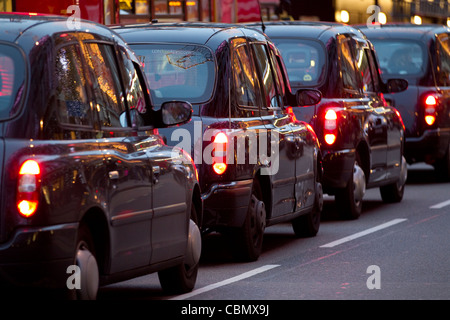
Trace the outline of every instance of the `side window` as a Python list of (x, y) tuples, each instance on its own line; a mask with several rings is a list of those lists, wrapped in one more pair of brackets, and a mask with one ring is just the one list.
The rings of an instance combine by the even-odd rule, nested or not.
[(280, 88), (279, 93), (284, 96), (285, 94), (285, 86), (286, 86), (284, 78), (284, 73), (280, 64), (282, 60), (281, 56), (277, 56), (276, 52), (275, 54), (275, 49), (271, 48), (269, 49), (270, 53), (270, 58), (273, 66), (276, 73), (275, 79), (279, 90)]
[(119, 74), (114, 56), (114, 50), (111, 45), (95, 43), (85, 43), (87, 65), (92, 76), (93, 91), (95, 102), (95, 108), (97, 109), (102, 127), (122, 127), (119, 118), (122, 113), (126, 111), (120, 88)]
[(93, 127), (93, 123), (90, 105), (85, 87), (87, 83), (82, 65), (81, 54), (78, 46), (74, 45), (69, 45), (60, 48), (56, 54), (56, 58), (55, 73), (57, 81), (55, 96), (55, 100), (58, 118), (60, 123), (64, 124)]
[(350, 95), (358, 94), (360, 93), (359, 86), (356, 75), (355, 71), (354, 56), (352, 50), (351, 40), (344, 36), (337, 37), (341, 41), (338, 41), (338, 48), (340, 49), (339, 56), (341, 68), (342, 78), (342, 84), (345, 92)]
[(144, 124), (141, 115), (148, 113), (146, 107), (147, 103), (141, 82), (141, 80), (137, 73), (136, 68), (133, 62), (124, 48), (119, 47), (119, 59), (121, 60), (119, 64), (122, 70), (126, 101), (127, 104), (130, 110), (130, 114), (133, 127), (138, 126)]
[(381, 91), (380, 82), (380, 75), (377, 60), (374, 51), (370, 50), (366, 50), (372, 75), (373, 84), (373, 88), (375, 92), (379, 92)]
[(264, 96), (264, 105), (269, 108), (280, 108), (282, 104), (281, 98), (279, 94), (279, 88), (277, 88), (278, 83), (275, 82), (275, 78), (278, 74), (274, 74), (272, 67), (273, 63), (269, 61), (270, 57), (264, 44), (252, 44), (255, 54), (256, 62), (256, 66), (258, 70), (263, 88)]
[(367, 49), (358, 46), (356, 50), (356, 69), (358, 77), (361, 82), (361, 86), (364, 93), (371, 92), (375, 92), (374, 87), (372, 75), (370, 67), (369, 60), (367, 54)]
[(445, 33), (438, 36), (437, 39), (438, 66), (438, 75), (437, 77), (438, 85), (445, 86), (450, 86), (450, 35)]
[(232, 65), (235, 95), (239, 106), (250, 107), (258, 107), (257, 90), (255, 84), (256, 77), (254, 73), (254, 69), (252, 64), (252, 60), (250, 57), (248, 47), (245, 39), (232, 39)]

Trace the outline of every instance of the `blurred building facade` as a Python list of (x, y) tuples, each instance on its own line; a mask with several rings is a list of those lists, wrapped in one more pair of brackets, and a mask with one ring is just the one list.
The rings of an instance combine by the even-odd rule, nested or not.
[(373, 6), (377, 6), (381, 17), (381, 23), (399, 22), (426, 23), (432, 23), (447, 24), (450, 17), (450, 0), (355, 0), (334, 0), (335, 16), (335, 21), (342, 21), (342, 15), (344, 15), (344, 22), (351, 24), (361, 24), (373, 20), (375, 12)]
[(278, 19), (278, 14), (281, 0), (182, 0), (178, 1), (164, 0), (119, 0), (120, 12), (120, 23), (135, 22), (142, 22), (151, 20), (166, 21), (191, 21), (218, 22), (233, 23), (240, 22), (261, 21), (261, 14), (264, 20), (269, 20)]
[(73, 15), (65, 10), (70, 6), (75, 5), (79, 6), (81, 17), (108, 25), (122, 23), (147, 23), (154, 20), (163, 21), (185, 21), (224, 22), (229, 23), (267, 20), (307, 20), (336, 21), (351, 24), (358, 24), (370, 22), (376, 18), (379, 23), (392, 22), (436, 23), (450, 24), (450, 0), (39, 0), (0, 0), (0, 11), (15, 11)]
[[(450, 16), (450, 0), (317, 0), (313, 1), (303, 0), (189, 0), (180, 1), (159, 0), (119, 0), (121, 11), (121, 21), (127, 19), (130, 14), (135, 15), (130, 17), (135, 20), (141, 15), (145, 15), (145, 19), (199, 21), (224, 22), (240, 22), (260, 20), (259, 12), (261, 12), (263, 20), (278, 20), (282, 19), (301, 20), (337, 21), (352, 24), (360, 24), (376, 18), (382, 22), (408, 22), (439, 23), (446, 24)], [(374, 5), (379, 9), (374, 9)]]

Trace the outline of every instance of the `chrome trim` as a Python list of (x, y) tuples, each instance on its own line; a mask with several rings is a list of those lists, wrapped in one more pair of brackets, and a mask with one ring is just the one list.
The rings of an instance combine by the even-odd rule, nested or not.
[[(121, 214), (111, 217), (110, 221), (112, 226), (115, 226), (134, 222), (139, 221), (151, 219), (151, 218), (153, 214), (153, 209), (149, 209), (151, 210), (146, 210), (131, 212), (129, 213)], [(136, 218), (135, 221), (131, 219)]]
[(162, 216), (166, 215), (170, 215), (174, 213), (182, 212), (186, 212), (187, 210), (187, 204), (185, 203), (180, 203), (176, 204), (173, 204), (155, 208), (153, 210), (154, 215)]
[(203, 194), (202, 195), (202, 200), (204, 200), (208, 198), (218, 189), (232, 189), (242, 187), (249, 187), (253, 184), (253, 180), (244, 180), (242, 181), (236, 181), (229, 183), (221, 183), (212, 185), (208, 192)]

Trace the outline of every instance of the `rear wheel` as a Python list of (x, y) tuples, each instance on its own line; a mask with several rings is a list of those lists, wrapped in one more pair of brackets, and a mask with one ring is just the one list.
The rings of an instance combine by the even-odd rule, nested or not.
[(450, 143), (447, 148), (445, 156), (437, 161), (436, 162), (434, 166), (437, 177), (438, 180), (441, 181), (445, 182), (450, 180)]
[(358, 155), (357, 156), (354, 163), (353, 169), (353, 173), (351, 177), (348, 182), (346, 187), (337, 191), (335, 197), (336, 203), (340, 216), (346, 219), (356, 219), (360, 216), (362, 209), (363, 198), (365, 193), (366, 187), (366, 181), (365, 174), (362, 168), (360, 159)]
[(76, 250), (76, 254), (74, 260), (76, 268), (73, 270), (75, 271), (67, 281), (68, 298), (74, 300), (94, 300), (96, 299), (99, 286), (99, 271), (96, 258), (94, 245), (89, 228), (85, 224), (81, 224), (78, 233), (78, 237)]
[(263, 236), (264, 234), (266, 223), (266, 211), (264, 202), (262, 200), (262, 191), (258, 180), (254, 180), (252, 189), (252, 193), (244, 225), (233, 234), (234, 246), (233, 251), (236, 258), (243, 261), (256, 261), (260, 256), (262, 249)]
[(384, 186), (380, 187), (380, 193), (383, 201), (387, 203), (393, 203), (400, 202), (403, 197), (405, 186), (407, 178), (407, 167), (406, 160), (403, 156), (402, 158), (401, 173), (398, 181), (394, 183)]
[(161, 285), (164, 291), (175, 294), (190, 292), (195, 286), (198, 271), (201, 252), (201, 235), (200, 230), (196, 222), (197, 218), (196, 210), (194, 204), (192, 203), (191, 208), (191, 212), (189, 224), (189, 230), (187, 247), (184, 260), (181, 264), (158, 272), (158, 277)]
[(320, 182), (316, 182), (316, 186), (315, 197), (314, 205), (311, 212), (305, 215), (299, 217), (292, 220), (292, 225), (294, 232), (297, 237), (311, 237), (316, 236), (319, 230), (320, 224), (321, 214), (323, 206), (323, 193), (322, 186)]

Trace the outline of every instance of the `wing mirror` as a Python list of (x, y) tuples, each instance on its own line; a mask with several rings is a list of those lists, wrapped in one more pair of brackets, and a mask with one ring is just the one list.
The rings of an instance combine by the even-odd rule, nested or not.
[(192, 115), (193, 109), (192, 111), (192, 106), (189, 102), (175, 101), (168, 102), (164, 102), (161, 107), (161, 111), (162, 123), (167, 126), (179, 125), (190, 121)]
[(404, 79), (389, 79), (386, 84), (385, 87), (386, 88), (385, 93), (393, 93), (405, 91), (408, 87), (408, 81)]
[[(139, 113), (136, 109), (130, 109), (130, 115), (132, 127), (143, 127), (151, 125), (161, 128), (167, 127), (175, 125), (183, 124), (190, 121), (193, 111), (192, 106), (189, 102), (175, 101), (168, 102), (164, 102), (161, 107), (161, 109), (157, 111), (152, 113), (152, 124), (145, 121), (143, 115)], [(119, 116), (120, 123), (123, 127), (127, 127), (128, 125), (125, 111)]]
[(296, 93), (296, 97), (297, 105), (300, 106), (309, 106), (317, 104), (321, 101), (322, 95), (320, 91), (315, 89), (298, 89)]

